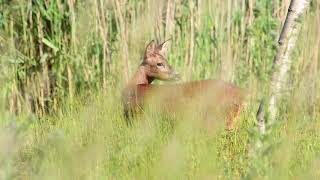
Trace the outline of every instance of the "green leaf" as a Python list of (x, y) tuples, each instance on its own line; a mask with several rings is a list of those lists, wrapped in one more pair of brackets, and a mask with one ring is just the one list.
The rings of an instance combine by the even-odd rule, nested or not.
[(47, 39), (45, 38), (43, 38), (42, 41), (44, 44), (53, 49), (55, 53), (60, 49), (57, 47)]
[(13, 59), (9, 59), (8, 61), (13, 64), (21, 64), (25, 62), (21, 59), (19, 58), (15, 58)]

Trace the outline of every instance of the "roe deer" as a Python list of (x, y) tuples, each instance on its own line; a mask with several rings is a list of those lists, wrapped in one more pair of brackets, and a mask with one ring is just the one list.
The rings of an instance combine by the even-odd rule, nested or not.
[(242, 89), (236, 86), (220, 80), (203, 80), (184, 83), (165, 85), (151, 85), (152, 81), (156, 79), (161, 80), (176, 80), (179, 76), (169, 64), (166, 57), (168, 50), (167, 41), (159, 45), (154, 41), (151, 41), (147, 46), (144, 55), (143, 61), (135, 74), (124, 89), (122, 93), (122, 97), (124, 109), (124, 114), (127, 120), (130, 120), (130, 118), (146, 105), (150, 103), (151, 99), (158, 105), (159, 111), (169, 114), (180, 112), (185, 113), (190, 106), (194, 106), (197, 112), (201, 112), (204, 116), (205, 120), (211, 119), (215, 119), (219, 116), (226, 120), (228, 129), (232, 129), (234, 124), (235, 117), (238, 116), (243, 106), (245, 93)]

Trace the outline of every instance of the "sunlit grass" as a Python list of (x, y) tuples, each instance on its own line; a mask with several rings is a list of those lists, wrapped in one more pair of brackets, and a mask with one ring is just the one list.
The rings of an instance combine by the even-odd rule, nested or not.
[[(303, 25), (296, 49), (292, 56), (294, 63), (280, 106), (279, 115), (276, 122), (268, 127), (268, 135), (262, 136), (257, 134), (255, 117), (259, 100), (264, 93), (275, 50), (275, 46), (288, 2), (276, 0), (220, 1), (205, 1), (194, 9), (194, 47), (190, 46), (191, 28), (189, 1), (175, 1), (174, 29), (169, 57), (169, 63), (183, 75), (183, 81), (216, 78), (225, 79), (249, 90), (248, 104), (237, 121), (235, 130), (227, 131), (223, 121), (217, 121), (211, 128), (202, 124), (195, 109), (188, 109), (179, 117), (169, 117), (152, 108), (146, 108), (142, 114), (134, 120), (133, 125), (128, 125), (122, 115), (122, 106), (120, 102), (120, 92), (124, 86), (123, 55), (123, 44), (127, 37), (128, 51), (129, 75), (133, 74), (136, 68), (140, 64), (144, 46), (153, 38), (163, 39), (164, 25), (158, 15), (166, 13), (166, 2), (128, 0), (128, 4), (119, 8), (126, 16), (128, 35), (121, 35), (121, 26), (112, 1), (79, 1), (74, 10), (72, 1), (49, 1), (31, 1), (20, 1), (0, 0), (0, 179), (320, 179), (320, 143), (319, 48), (320, 43), (319, 22), (320, 17), (319, 2), (313, 1)], [(54, 79), (55, 90), (52, 96), (45, 96), (46, 78), (43, 62), (53, 62), (49, 77)], [(193, 47), (193, 62), (190, 72), (187, 72), (191, 49)], [(108, 44), (110, 56), (104, 56), (103, 44)], [(30, 100), (37, 102), (40, 109), (32, 111), (32, 104)], [(110, 57), (110, 69), (104, 69), (103, 63)], [(40, 38), (39, 21), (44, 26), (42, 34), (44, 39)], [(107, 43), (101, 30), (108, 33)], [(104, 13), (106, 26), (101, 23)], [(75, 23), (70, 16), (75, 13)], [(99, 8), (102, 2), (105, 12)], [(43, 106), (40, 102), (46, 102), (49, 106)], [(43, 44), (43, 55), (39, 52)], [(170, 82), (158, 82), (158, 84), (166, 84)]]
[[(91, 102), (84, 102), (82, 97), (72, 108), (66, 106), (61, 114), (39, 120), (26, 116), (25, 119), (17, 120), (16, 128), (8, 127), (2, 130), (1, 137), (1, 149), (9, 152), (9, 156), (2, 156), (7, 164), (1, 168), (4, 177), (51, 179), (120, 179), (130, 179), (134, 177), (138, 179), (182, 179), (186, 178), (197, 179), (217, 179), (236, 179), (262, 177), (266, 178), (317, 177), (317, 170), (313, 170), (317, 165), (318, 153), (320, 149), (320, 137), (317, 130), (320, 125), (318, 119), (320, 115), (310, 116), (306, 111), (301, 111), (301, 115), (293, 115), (294, 111), (289, 110), (280, 117), (292, 116), (291, 121), (283, 121), (274, 127), (274, 134), (267, 141), (270, 145), (258, 152), (252, 152), (256, 141), (254, 122), (256, 109), (254, 105), (248, 107), (241, 115), (236, 130), (226, 131), (223, 123), (212, 130), (196, 124), (197, 119), (168, 119), (161, 117), (158, 113), (146, 112), (129, 127), (123, 118), (118, 96), (98, 94), (86, 99)], [(18, 123), (21, 121), (29, 123)]]

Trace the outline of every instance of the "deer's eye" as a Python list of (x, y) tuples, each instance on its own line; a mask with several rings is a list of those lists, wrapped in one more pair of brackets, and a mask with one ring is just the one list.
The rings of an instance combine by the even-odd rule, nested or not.
[(159, 67), (163, 67), (165, 65), (162, 63), (157, 63), (158, 68)]

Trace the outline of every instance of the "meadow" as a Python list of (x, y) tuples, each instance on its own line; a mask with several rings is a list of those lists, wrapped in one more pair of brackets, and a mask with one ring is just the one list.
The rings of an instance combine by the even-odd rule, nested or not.
[[(310, 6), (301, 21), (302, 27), (295, 49), (291, 56), (293, 63), (279, 107), (279, 111), (275, 122), (267, 124), (267, 132), (263, 135), (259, 134), (256, 125), (256, 113), (261, 99), (266, 93), (274, 56), (276, 52), (277, 42), (290, 1), (282, 0), (95, 0), (0, 0), (0, 179), (320, 179), (320, 173), (320, 85), (319, 66), (320, 54), (320, 1), (311, 0)], [(247, 106), (239, 117), (236, 130), (227, 131), (224, 124), (217, 123), (210, 131), (197, 125), (197, 112), (190, 109), (192, 117), (185, 119), (173, 119), (165, 117), (151, 109), (144, 112), (144, 116), (136, 121), (131, 127), (127, 125), (122, 114), (121, 91), (141, 62), (145, 46), (153, 39), (163, 41), (170, 38), (171, 45), (169, 55), (169, 62), (182, 76), (181, 82), (204, 79), (222, 79), (247, 89), (250, 93)], [(155, 81), (156, 84), (177, 83)]]

